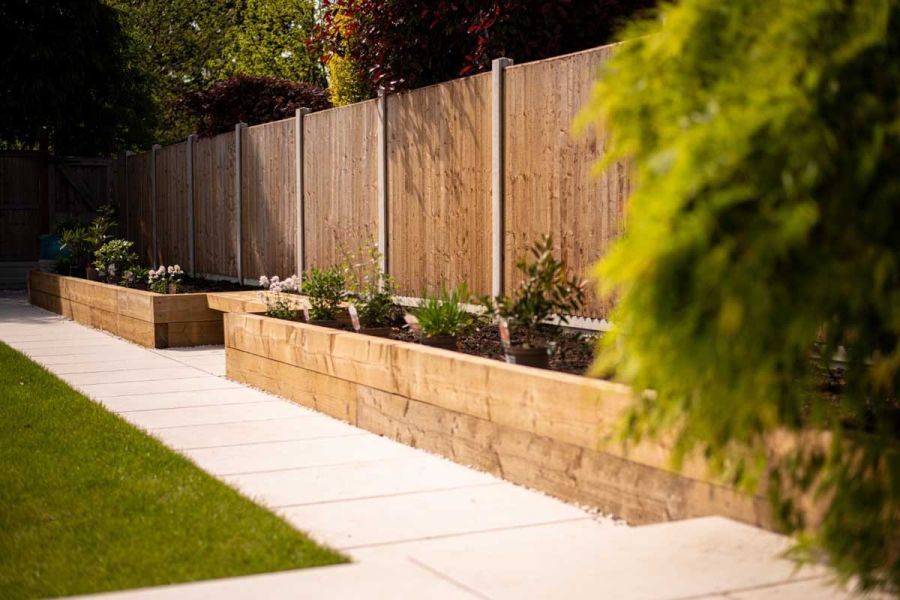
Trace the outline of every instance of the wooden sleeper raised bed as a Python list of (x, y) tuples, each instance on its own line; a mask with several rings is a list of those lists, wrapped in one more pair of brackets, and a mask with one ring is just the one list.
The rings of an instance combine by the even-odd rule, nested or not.
[(28, 294), (30, 303), (88, 326), (103, 330), (146, 347), (159, 348), (216, 344), (223, 344), (222, 314), (208, 307), (205, 293), (192, 293), (167, 295), (37, 271), (32, 271), (29, 276)]
[(712, 515), (726, 516), (755, 525), (771, 527), (772, 520), (765, 497), (747, 495), (708, 480), (704, 462), (695, 458), (678, 473), (667, 468), (668, 447), (663, 443), (646, 443), (627, 449), (609, 441), (632, 398), (629, 388), (599, 380), (508, 364), (436, 348), (253, 315), (225, 314), (227, 377), (282, 396), (355, 425), (562, 498), (598, 508), (637, 524)]

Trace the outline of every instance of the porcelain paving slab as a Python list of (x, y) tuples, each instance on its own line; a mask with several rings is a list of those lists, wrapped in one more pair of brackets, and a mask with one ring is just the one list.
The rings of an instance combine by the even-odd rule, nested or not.
[(246, 404), (265, 402), (270, 402), (278, 399), (258, 391), (245, 388), (225, 388), (227, 389), (205, 390), (167, 393), (163, 394), (151, 393), (128, 395), (109, 398), (102, 400), (103, 405), (116, 412), (209, 406), (217, 405)]
[(208, 448), (235, 445), (241, 445), (332, 437), (366, 435), (368, 433), (333, 419), (321, 418), (317, 415), (306, 415), (270, 421), (256, 421), (222, 424), (212, 424), (150, 430), (152, 434), (171, 447), (181, 450)]
[(370, 462), (416, 455), (416, 450), (389, 441), (373, 434), (365, 435), (257, 444), (183, 451), (186, 455), (196, 462), (200, 467), (218, 476), (258, 472), (279, 471), (291, 469), (358, 462)]
[(560, 501), (507, 483), (498, 482), (481, 486), (324, 503), (282, 509), (278, 511), (298, 527), (304, 527), (313, 532), (317, 540), (340, 550), (375, 545), (556, 522), (590, 519), (583, 511)]
[(146, 429), (155, 429), (173, 427), (181, 427), (208, 424), (282, 419), (295, 417), (301, 414), (291, 405), (272, 399), (261, 401), (254, 398), (245, 403), (224, 404), (178, 408), (124, 411), (119, 413), (131, 423)]
[(470, 469), (440, 458), (425, 455), (399, 459), (323, 466), (266, 473), (255, 473), (227, 476), (223, 479), (247, 494), (259, 499), (269, 506), (281, 507), (428, 491), (497, 483), (497, 479), (487, 474)]
[(113, 370), (102, 372), (75, 373), (63, 374), (62, 378), (72, 385), (84, 385), (102, 383), (119, 383), (155, 381), (190, 378), (204, 375), (197, 370), (197, 369), (172, 363), (168, 366), (144, 369), (120, 370)]
[(90, 596), (99, 600), (245, 600), (249, 598), (264, 600), (330, 599), (339, 600), (393, 600), (397, 599), (462, 600), (484, 598), (419, 566), (409, 563), (383, 564), (350, 564), (202, 582)]
[(241, 386), (219, 377), (205, 374), (194, 377), (180, 379), (157, 381), (151, 384), (146, 382), (124, 383), (101, 383), (76, 386), (80, 390), (95, 398), (101, 399), (120, 396), (151, 393), (165, 393), (202, 390), (234, 389)]
[(524, 528), (359, 550), (353, 554), (360, 560), (411, 557), (417, 562), (492, 598), (614, 598), (618, 600), (664, 600), (688, 598), (787, 582), (794, 577), (803, 579), (823, 574), (819, 569), (804, 569), (796, 573), (793, 562), (778, 557), (788, 546), (787, 538), (719, 517), (710, 517), (635, 528), (611, 527), (593, 523), (573, 522)]
[(105, 361), (92, 361), (53, 365), (53, 371), (58, 375), (62, 375), (78, 373), (94, 373), (103, 372), (110, 373), (115, 371), (163, 368), (180, 364), (167, 358), (150, 356), (138, 359), (132, 359)]

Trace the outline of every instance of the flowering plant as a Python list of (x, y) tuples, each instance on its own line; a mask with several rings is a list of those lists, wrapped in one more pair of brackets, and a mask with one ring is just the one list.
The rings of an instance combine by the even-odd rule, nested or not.
[(103, 244), (95, 253), (94, 258), (94, 266), (102, 277), (108, 282), (114, 282), (117, 275), (124, 275), (127, 269), (137, 261), (137, 256), (132, 250), (133, 242), (122, 239), (113, 239)]
[(148, 280), (149, 287), (151, 291), (164, 294), (169, 293), (177, 293), (178, 287), (182, 280), (184, 274), (179, 265), (168, 266), (162, 265), (158, 269), (149, 271)]
[(347, 288), (347, 297), (349, 302), (356, 307), (362, 327), (373, 328), (390, 326), (398, 316), (399, 311), (393, 300), (393, 296), (395, 288), (393, 279), (381, 269), (382, 257), (376, 244), (372, 243), (366, 248), (360, 249), (355, 256), (345, 254), (343, 269)]
[(132, 287), (136, 284), (142, 281), (148, 281), (150, 270), (145, 267), (137, 265), (132, 265), (123, 272), (120, 284), (125, 287)]
[(269, 294), (260, 293), (260, 297), (266, 302), (266, 315), (275, 318), (298, 321), (300, 312), (297, 304), (285, 294), (298, 292), (300, 283), (297, 274), (282, 280), (277, 275), (270, 278), (264, 275), (260, 277), (259, 282), (260, 286), (268, 290)]

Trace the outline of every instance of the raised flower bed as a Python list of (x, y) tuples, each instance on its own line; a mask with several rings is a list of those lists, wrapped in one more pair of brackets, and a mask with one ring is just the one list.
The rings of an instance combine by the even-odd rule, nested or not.
[(123, 338), (147, 347), (160, 348), (214, 344), (223, 344), (222, 314), (208, 307), (205, 293), (162, 294), (77, 278), (36, 271), (29, 274), (29, 299), (30, 303), (88, 326), (107, 331)]
[(228, 377), (290, 399), (360, 427), (569, 500), (599, 508), (636, 524), (717, 514), (762, 526), (772, 525), (766, 498), (747, 496), (706, 479), (703, 461), (689, 462), (680, 474), (667, 469), (668, 447), (650, 442), (626, 450), (609, 439), (632, 396), (627, 387), (584, 377), (514, 365), (437, 348), (249, 314), (225, 313), (225, 340)]

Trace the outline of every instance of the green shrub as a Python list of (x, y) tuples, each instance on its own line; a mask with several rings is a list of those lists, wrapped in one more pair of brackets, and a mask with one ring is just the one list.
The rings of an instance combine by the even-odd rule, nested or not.
[(442, 286), (437, 294), (425, 293), (418, 305), (416, 317), (424, 335), (428, 337), (451, 336), (458, 336), (472, 327), (476, 317), (462, 306), (470, 302), (470, 295), (466, 284), (461, 284), (451, 291)]
[(332, 267), (324, 270), (313, 267), (307, 274), (302, 283), (301, 290), (308, 298), (310, 305), (309, 313), (312, 320), (333, 320), (337, 319), (340, 304), (344, 297), (345, 289), (345, 277), (340, 267)]
[(382, 256), (376, 243), (372, 242), (357, 251), (355, 255), (345, 255), (342, 267), (345, 279), (348, 300), (356, 307), (361, 326), (371, 328), (390, 326), (399, 314), (393, 298), (395, 290), (393, 279), (382, 270)]
[[(524, 274), (524, 279), (511, 296), (501, 295), (493, 299), (487, 297), (482, 300), (491, 315), (507, 319), (511, 329), (524, 335), (526, 347), (542, 347), (545, 343), (540, 335), (541, 329), (556, 328), (568, 322), (568, 316), (577, 312), (584, 303), (584, 283), (563, 263), (554, 257), (552, 237), (546, 236), (540, 241), (535, 243), (530, 251), (534, 260), (530, 262), (525, 256), (517, 261), (516, 268)], [(555, 326), (547, 322), (553, 315), (559, 318)]]
[[(635, 406), (627, 421), (627, 438), (674, 433), (676, 465), (689, 451), (704, 452), (713, 468), (750, 491), (770, 472), (768, 491), (785, 529), (800, 534), (796, 553), (802, 557), (826, 556), (842, 576), (858, 575), (861, 586), (900, 585), (900, 414), (897, 397), (900, 386), (900, 93), (900, 1), (839, 2), (835, 0), (687, 0), (663, 10), (663, 19), (634, 26), (599, 82), (583, 121), (605, 123), (611, 132), (611, 150), (604, 162), (631, 160), (639, 186), (630, 200), (626, 234), (597, 269), (606, 291), (619, 294), (614, 333), (602, 347), (598, 366), (638, 388), (656, 391)], [(806, 444), (782, 459), (766, 455), (766, 436), (781, 429), (831, 432), (830, 443)], [(814, 493), (827, 510), (816, 527), (795, 500), (803, 493)], [(847, 357), (839, 371), (831, 360), (840, 347)]]
[(94, 266), (100, 274), (108, 282), (115, 282), (117, 276), (122, 277), (129, 268), (137, 262), (138, 257), (132, 250), (133, 242), (122, 239), (113, 239), (102, 245), (94, 254)]

